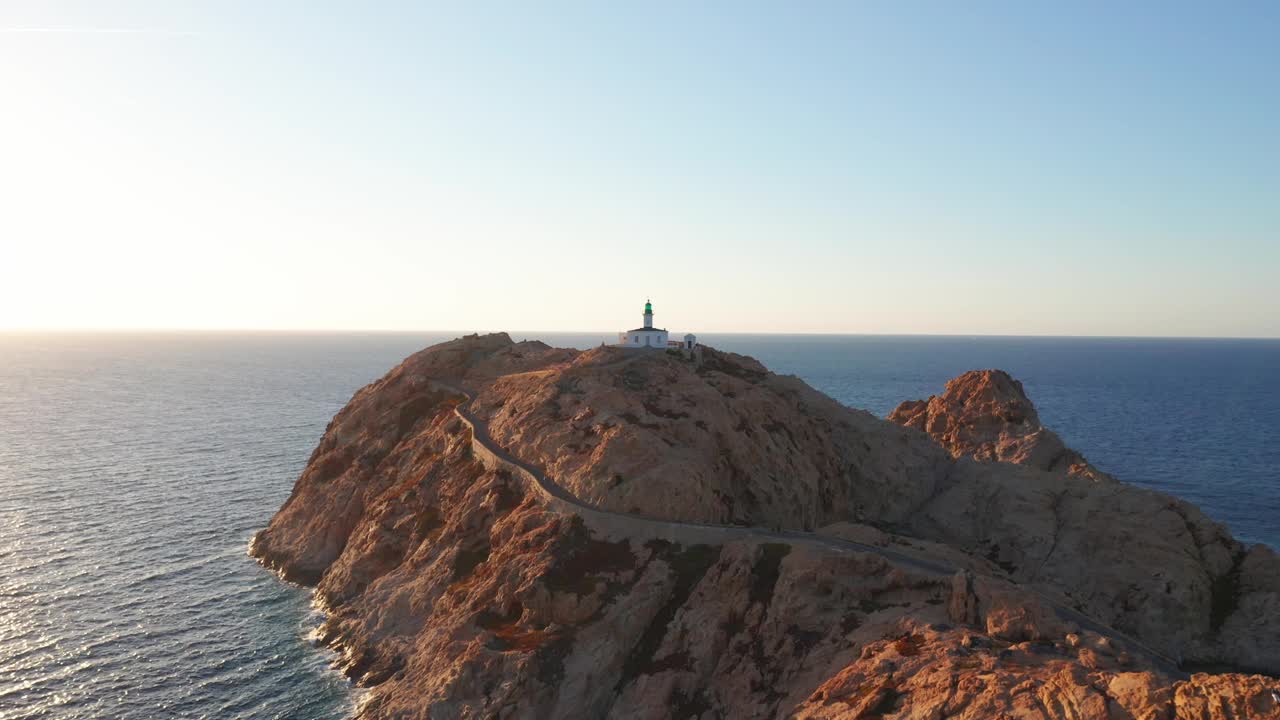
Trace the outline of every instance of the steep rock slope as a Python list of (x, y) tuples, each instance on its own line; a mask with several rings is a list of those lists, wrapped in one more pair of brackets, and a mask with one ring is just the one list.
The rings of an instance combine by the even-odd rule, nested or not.
[[(1117, 706), (1138, 717), (1266, 717), (1275, 710), (1275, 681), (1231, 675), (1176, 678), (1142, 647), (1105, 630), (1080, 628), (1007, 578), (1024, 578), (1031, 566), (1054, 568), (1039, 584), (1055, 593), (1069, 591), (1065, 572), (1026, 547), (990, 552), (992, 546), (1043, 531), (999, 516), (1037, 507), (1043, 485), (1064, 477), (1009, 464), (957, 461), (925, 435), (843, 408), (794, 379), (773, 376), (751, 360), (707, 349), (701, 363), (659, 352), (566, 351), (498, 336), (466, 337), (416, 354), (356, 396), (333, 420), (289, 499), (253, 544), (250, 552), (291, 579), (315, 585), (329, 612), (323, 639), (341, 653), (348, 672), (374, 689), (359, 714), (368, 717), (898, 717), (1060, 716), (1053, 708)], [(894, 538), (945, 559), (978, 549), (1006, 566), (1005, 578), (985, 556), (964, 564), (980, 574), (946, 577), (912, 572), (875, 555), (751, 535), (718, 544), (696, 545), (595, 535), (571, 512), (550, 509), (512, 472), (480, 462), (471, 434), (453, 409), (463, 398), (437, 381), (470, 388), (478, 395), (470, 409), (486, 419), (500, 444), (595, 505), (649, 516), (796, 528), (850, 520), (827, 529), (834, 534), (891, 537), (860, 522), (949, 542), (953, 548)], [(1232, 608), (1216, 632), (1137, 623), (1125, 628), (1164, 652), (1219, 642), (1241, 608)], [(1273, 589), (1275, 557), (1252, 554), (1240, 562), (1237, 596), (1263, 598)], [(1117, 583), (1076, 604), (1093, 611), (1145, 582), (1128, 563), (1113, 559)], [(995, 491), (1010, 496), (974, 505), (975, 519), (952, 506)], [(1170, 556), (1197, 548), (1188, 536), (1161, 539)], [(1056, 552), (1085, 553), (1091, 540), (1068, 538)], [(1192, 622), (1211, 615), (1208, 606), (1179, 609)], [(1174, 600), (1196, 599), (1180, 586)]]
[[(952, 456), (980, 461), (959, 464), (959, 481), (929, 503), (911, 523), (918, 533), (985, 555), (1004, 565), (1015, 579), (1061, 590), (1077, 605), (1104, 621), (1150, 640), (1192, 664), (1225, 664), (1280, 673), (1280, 561), (1268, 546), (1245, 547), (1193, 505), (1169, 496), (1121, 483), (1097, 469), (1040, 423), (1037, 411), (1020, 383), (998, 369), (968, 372), (948, 382), (942, 395), (903, 403), (888, 416), (891, 421), (924, 431)], [(994, 463), (1009, 463), (1048, 472), (993, 473)]]

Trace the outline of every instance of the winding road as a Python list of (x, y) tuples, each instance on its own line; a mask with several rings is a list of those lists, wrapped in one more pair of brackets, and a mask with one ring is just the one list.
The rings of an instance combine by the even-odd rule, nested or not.
[[(465, 398), (464, 402), (454, 406), (454, 414), (471, 430), (473, 451), (487, 466), (500, 467), (521, 476), (529, 486), (555, 509), (582, 517), (588, 526), (606, 535), (665, 539), (686, 544), (703, 544), (718, 545), (733, 541), (752, 542), (778, 542), (805, 545), (842, 555), (854, 553), (878, 555), (898, 567), (935, 577), (953, 576), (962, 569), (957, 566), (921, 559), (891, 549), (809, 532), (662, 520), (602, 509), (585, 503), (535, 467), (517, 458), (500, 446), (492, 437), (487, 423), (473, 415), (468, 407), (476, 397), (473, 391), (448, 381), (432, 379), (433, 383)], [(1058, 604), (1034, 588), (1018, 586), (1026, 591), (1034, 593), (1063, 620), (1100, 635), (1120, 638), (1149, 657), (1158, 669), (1176, 676), (1185, 676), (1176, 661), (1138, 641), (1072, 608)]]

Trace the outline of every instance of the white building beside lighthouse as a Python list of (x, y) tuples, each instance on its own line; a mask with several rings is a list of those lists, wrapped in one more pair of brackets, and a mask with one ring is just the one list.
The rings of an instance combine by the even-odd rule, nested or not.
[(668, 331), (664, 328), (655, 328), (653, 324), (654, 315), (651, 302), (646, 301), (644, 308), (643, 323), (642, 327), (619, 333), (618, 346), (636, 348), (666, 348), (671, 347), (692, 350), (696, 345), (696, 337), (691, 334), (686, 335), (684, 341), (670, 341)]

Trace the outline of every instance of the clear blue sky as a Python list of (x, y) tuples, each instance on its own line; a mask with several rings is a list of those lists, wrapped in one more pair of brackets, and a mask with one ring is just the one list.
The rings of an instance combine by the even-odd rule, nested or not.
[(647, 295), (672, 330), (814, 332), (1280, 336), (1280, 3), (581, 3), (33, 2), (0, 4), (0, 247), (0, 327), (125, 327), (571, 330), (633, 327)]

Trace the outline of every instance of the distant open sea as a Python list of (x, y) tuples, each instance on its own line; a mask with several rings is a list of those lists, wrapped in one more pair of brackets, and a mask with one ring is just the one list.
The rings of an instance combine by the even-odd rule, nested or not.
[[(331, 416), (363, 385), (380, 376), (408, 354), (457, 333), (408, 334), (0, 334), (0, 718), (334, 718), (349, 715), (355, 695), (306, 637), (316, 624), (308, 591), (284, 584), (246, 557), (246, 543), (282, 503)], [(702, 342), (754, 356), (777, 372), (797, 375), (842, 402), (884, 416), (899, 402), (940, 392), (946, 380), (966, 370), (997, 367), (1022, 380), (1045, 423), (1102, 469), (1132, 483), (1173, 493), (1198, 504), (1245, 541), (1280, 544), (1280, 341), (839, 336), (706, 335)], [(607, 334), (515, 334), (562, 346), (591, 347)]]

